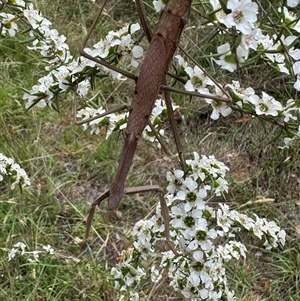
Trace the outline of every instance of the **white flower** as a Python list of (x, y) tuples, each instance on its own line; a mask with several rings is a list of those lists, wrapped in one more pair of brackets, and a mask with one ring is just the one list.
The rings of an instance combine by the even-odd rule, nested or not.
[(300, 62), (295, 62), (293, 65), (293, 69), (294, 73), (297, 77), (297, 79), (295, 83), (294, 84), (294, 88), (298, 91), (300, 91)]
[[(189, 229), (190, 232), (190, 227), (188, 223), (187, 225), (187, 221), (189, 221), (191, 226), (194, 224), (194, 217), (193, 217), (191, 212), (190, 212), (192, 208), (190, 204), (189, 203), (185, 204), (186, 203), (182, 203), (176, 206), (172, 206), (171, 211), (173, 217), (174, 217), (171, 222), (171, 223), (175, 228), (188, 229)], [(184, 219), (187, 217), (188, 217), (186, 220)]]
[(22, 249), (21, 250), (21, 255), (25, 254), (26, 245), (22, 242), (17, 242), (19, 243), (14, 244), (14, 248)]
[(117, 31), (110, 31), (106, 37), (107, 42), (111, 48), (112, 47), (117, 45), (124, 46), (129, 46), (132, 40), (131, 35), (140, 29), (140, 25), (137, 23), (133, 24), (131, 24), (130, 29), (130, 33), (129, 31), (129, 27), (128, 25), (124, 27)]
[[(220, 114), (225, 117), (231, 114), (232, 110), (228, 105), (226, 102), (222, 102), (222, 101), (205, 98), (205, 101), (210, 104), (212, 105), (213, 111), (210, 117), (215, 120), (217, 120), (220, 116)], [(217, 87), (216, 86), (216, 91), (215, 95), (222, 97), (224, 97), (224, 93)]]
[(0, 32), (1, 33), (6, 34), (7, 31), (11, 37), (15, 36), (16, 32), (18, 31), (18, 27), (15, 21), (14, 22), (15, 17), (14, 15), (6, 13), (0, 13), (1, 28), (2, 32)]
[(59, 50), (68, 50), (69, 48), (68, 44), (65, 43), (66, 39), (67, 38), (63, 35), (59, 35), (58, 31), (55, 29), (51, 29), (48, 36), (46, 37), (48, 38), (53, 42), (56, 49)]
[(252, 229), (254, 226), (255, 221), (251, 218), (244, 214), (242, 214), (234, 210), (232, 210), (229, 212), (229, 216), (232, 221), (236, 221), (237, 222), (244, 228), (248, 230)]
[(220, 56), (219, 60), (213, 59), (221, 68), (229, 71), (232, 72), (236, 70), (237, 66), (236, 60), (236, 56), (233, 54), (231, 52), (229, 43), (224, 43), (226, 44), (220, 45), (217, 49), (217, 53), (221, 55)]
[(25, 248), (26, 250), (26, 245), (22, 242), (17, 242), (17, 244), (16, 242), (8, 255), (8, 261), (12, 260), (16, 255), (16, 254), (20, 253), (18, 254), (23, 255), (26, 253)]
[(77, 113), (76, 117), (82, 119), (82, 121), (86, 120), (91, 118), (96, 118), (93, 120), (87, 123), (83, 123), (84, 130), (87, 130), (90, 126), (90, 134), (99, 134), (100, 130), (100, 126), (99, 126), (105, 117), (101, 117), (97, 118), (94, 117), (96, 117), (105, 113), (106, 111), (101, 107), (97, 109), (86, 107), (77, 112)]
[[(107, 57), (109, 53), (109, 48), (111, 46), (106, 43), (106, 40), (101, 40), (94, 45), (93, 46), (92, 54), (91, 55), (95, 57), (105, 58)], [(86, 52), (88, 48), (86, 48), (85, 50)]]
[(276, 233), (279, 241), (283, 247), (285, 244), (286, 238), (286, 234), (285, 230), (281, 229), (280, 228), (279, 232)]
[(284, 141), (285, 146), (284, 147), (280, 147), (283, 148), (289, 147), (289, 145), (293, 142), (294, 138), (285, 137), (283, 141)]
[(214, 192), (216, 196), (222, 196), (220, 195), (224, 192), (228, 192), (228, 183), (225, 179), (221, 178), (220, 178), (215, 181), (217, 183), (215, 183), (216, 185), (215, 190)]
[(45, 245), (42, 247), (45, 251), (51, 255), (53, 255), (55, 252), (53, 248), (48, 244), (49, 245)]
[[(159, 135), (161, 137), (165, 138), (164, 133), (164, 129), (160, 129), (162, 122), (162, 114), (166, 113), (167, 109), (165, 101), (162, 99), (157, 99), (155, 102), (150, 118), (150, 120), (155, 129)], [(151, 126), (146, 126), (142, 134), (144, 139), (151, 142), (157, 141), (157, 139), (150, 127)], [(173, 111), (179, 107), (172, 104), (172, 107)], [(159, 142), (158, 144), (158, 148), (161, 148), (161, 144)]]
[(201, 298), (200, 300), (206, 300), (207, 299), (209, 295), (209, 291), (206, 289), (201, 289), (199, 292), (199, 294)]
[[(36, 38), (33, 42), (33, 46), (27, 49), (40, 51), (41, 55), (45, 57), (50, 56), (49, 64), (46, 68), (49, 73), (47, 76), (39, 80), (40, 84), (33, 87), (32, 90), (24, 95), (23, 99), (27, 100), (26, 108), (30, 108), (34, 105), (41, 107), (52, 104), (53, 92), (58, 88), (63, 91), (67, 90), (71, 84), (70, 80), (77, 81), (78, 77), (77, 73), (79, 73), (86, 67), (96, 68), (111, 75), (113, 79), (122, 80), (127, 79), (119, 73), (103, 66), (83, 57), (74, 60), (69, 51), (69, 46), (65, 43), (66, 37), (59, 34), (56, 29), (50, 29), (51, 22), (41, 16), (39, 12), (34, 9), (31, 3), (28, 8), (24, 11), (24, 15), (29, 21), (32, 27), (40, 31), (42, 35), (41, 39)], [(120, 51), (124, 50), (132, 52), (132, 65), (138, 66), (135, 58), (141, 57), (143, 53), (143, 49), (139, 46), (133, 46), (131, 35), (140, 29), (140, 25), (136, 23), (124, 27), (117, 31), (110, 31), (104, 40), (101, 40), (91, 48), (85, 48), (85, 51), (93, 57), (106, 58), (112, 46), (119, 45)], [(87, 80), (78, 84), (78, 93), (82, 96), (87, 94), (89, 85)], [(40, 92), (45, 93), (44, 97), (40, 95), (33, 95)], [(32, 32), (30, 36), (34, 37)]]
[(185, 69), (187, 66), (188, 68), (188, 64), (181, 55), (175, 55), (176, 60), (177, 59), (179, 66), (181, 66)]
[(176, 170), (173, 172), (167, 172), (166, 177), (166, 178), (169, 183), (168, 187), (166, 188), (169, 193), (173, 193), (173, 194), (179, 190), (184, 180), (183, 178), (184, 174), (185, 173), (181, 170)]
[(153, 5), (156, 11), (156, 12), (160, 12), (165, 6), (162, 2), (162, 0), (157, 0), (159, 1), (153, 1)]
[(238, 260), (239, 260), (240, 256), (246, 257), (246, 253), (247, 251), (245, 245), (242, 244), (242, 243), (235, 241), (231, 241), (228, 243), (224, 246), (219, 245), (217, 248), (217, 252), (227, 261), (231, 259), (232, 257)]
[[(173, 245), (179, 254), (174, 254), (171, 250), (158, 253), (153, 250), (157, 247), (159, 248), (164, 237), (162, 233), (162, 218), (161, 213), (147, 221), (140, 221), (136, 224), (133, 233), (136, 237), (132, 254), (136, 254), (129, 258), (124, 257), (118, 264), (118, 269), (113, 269), (112, 273), (115, 278), (116, 286), (122, 294), (120, 300), (124, 300), (124, 295), (130, 291), (135, 281), (138, 287), (144, 275), (147, 280), (150, 275), (153, 281), (158, 281), (165, 272), (170, 279), (169, 284), (175, 291), (179, 291), (185, 297), (192, 301), (205, 300), (218, 301), (222, 295), (231, 301), (235, 300), (234, 294), (228, 290), (226, 280), (224, 262), (230, 259), (238, 259), (246, 256), (246, 248), (242, 243), (233, 240), (236, 232), (246, 229), (255, 235), (265, 239), (264, 245), (269, 248), (285, 242), (285, 232), (274, 223), (256, 217), (255, 221), (247, 216), (231, 210), (227, 204), (220, 204), (220, 209), (216, 210), (208, 206), (201, 200), (204, 204), (199, 208), (195, 202), (185, 201), (188, 195), (187, 191), (193, 193), (201, 189), (206, 181), (212, 178), (216, 181), (224, 178), (227, 167), (212, 156), (200, 156), (195, 151), (193, 160), (186, 160), (190, 168), (186, 173), (180, 170), (166, 174), (171, 186), (171, 192), (166, 197), (176, 198), (175, 203), (169, 202), (168, 206), (170, 210), (170, 235)], [(151, 259), (150, 267), (146, 270), (141, 267), (142, 262), (148, 261)], [(226, 244), (218, 247), (218, 237), (222, 237), (222, 243), (226, 237)], [(200, 179), (200, 169), (203, 173)]]
[(203, 251), (199, 250), (193, 252), (193, 257), (195, 260), (195, 261), (199, 262), (203, 261), (204, 254)]
[(162, 276), (162, 274), (161, 274), (159, 269), (155, 266), (153, 265), (151, 268), (151, 280), (153, 283), (157, 283), (161, 280)]
[[(286, 46), (288, 50), (288, 54), (295, 60), (300, 60), (300, 51), (297, 47), (295, 50), (295, 47), (290, 45), (294, 45), (292, 44), (295, 43), (298, 38), (299, 37), (294, 35), (290, 35), (288, 36), (282, 40), (282, 43)], [(279, 49), (283, 46), (282, 45), (281, 43)], [(284, 59), (281, 61), (284, 62)], [(279, 61), (277, 62), (282, 62), (280, 61)], [(275, 40), (275, 35), (274, 38)]]
[(193, 287), (197, 287), (199, 285), (200, 281), (200, 277), (199, 272), (193, 271), (191, 271), (190, 274), (187, 279), (188, 279), (188, 280)]
[[(127, 48), (132, 53), (131, 64), (134, 67), (138, 67), (138, 62), (134, 59), (136, 58), (140, 58), (143, 54), (143, 50), (141, 46), (133, 46), (132, 48), (132, 39), (131, 35), (133, 34), (140, 29), (140, 25), (137, 23), (133, 24), (131, 24), (130, 27), (128, 25), (124, 27), (118, 31), (110, 31), (106, 37), (106, 40), (104, 44), (107, 45), (106, 48), (108, 51), (106, 52), (108, 55), (109, 48), (118, 45), (123, 48)], [(115, 77), (121, 80), (121, 76), (112, 71), (109, 72)], [(103, 48), (103, 45), (101, 45), (101, 48)]]
[(218, 209), (216, 213), (218, 227), (219, 225), (225, 233), (229, 232), (232, 224), (233, 224), (233, 222), (230, 218), (230, 213), (229, 206), (225, 204), (219, 204), (220, 208), (221, 209)]
[(224, 246), (220, 245), (217, 247), (217, 251), (220, 256), (226, 261), (229, 261), (232, 257), (227, 247), (226, 247), (227, 245)]
[(78, 84), (77, 91), (81, 96), (85, 96), (88, 92), (89, 91), (90, 83), (88, 79), (87, 79), (83, 81)]
[(219, 22), (224, 24), (224, 21), (227, 15), (225, 13), (221, 8), (220, 1), (218, 0), (209, 0), (211, 5), (212, 5), (213, 9), (213, 11), (218, 11), (215, 14), (216, 18)]
[(28, 9), (23, 10), (24, 15), (31, 25), (33, 29), (37, 29), (40, 25), (44, 18), (41, 16), (37, 10), (35, 10), (33, 4), (30, 3), (28, 7)]
[(248, 99), (248, 101), (254, 105), (255, 105), (255, 111), (257, 115), (265, 115), (278, 116), (278, 112), (282, 111), (284, 109), (283, 108), (280, 102), (276, 101), (273, 97), (264, 92), (262, 92), (262, 98), (260, 98), (256, 95), (251, 95)]
[(47, 104), (44, 99), (37, 100), (40, 99), (35, 95), (34, 94), (39, 92), (39, 87), (40, 86), (36, 85), (32, 87), (32, 90), (30, 94), (29, 93), (25, 93), (23, 97), (24, 100), (27, 100), (27, 103), (25, 104), (25, 108), (28, 109), (34, 104), (37, 106), (42, 108), (46, 106)]
[(59, 88), (62, 90), (67, 90), (70, 86), (70, 82), (66, 78), (70, 76), (70, 70), (67, 68), (68, 67), (63, 65), (61, 66), (55, 70), (54, 70), (50, 73), (55, 76), (55, 77), (58, 81)]
[(133, 67), (137, 67), (138, 66), (138, 62), (133, 59), (135, 58), (139, 58), (143, 56), (143, 48), (139, 46), (135, 45), (132, 49), (132, 54), (133, 56), (131, 60), (131, 64)]
[(217, 120), (219, 118), (220, 114), (225, 117), (229, 115), (232, 111), (232, 110), (225, 102), (217, 101), (212, 101), (211, 104), (213, 108), (213, 111), (210, 117), (215, 120)]
[(12, 248), (9, 254), (8, 255), (8, 261), (10, 261), (15, 257), (18, 252), (18, 249)]
[(135, 24), (131, 24), (130, 27), (130, 33), (131, 35), (137, 31), (141, 29), (139, 28), (141, 28), (139, 23), (133, 23)]
[(239, 61), (242, 61), (248, 59), (250, 49), (256, 50), (260, 42), (260, 40), (265, 38), (260, 28), (254, 28), (252, 31), (247, 34), (242, 34), (241, 38), (241, 42), (237, 49), (237, 53)]
[(257, 22), (258, 5), (250, 0), (229, 0), (227, 3), (227, 8), (233, 11), (229, 14), (228, 14), (224, 21), (224, 23), (227, 27), (231, 27), (234, 26), (244, 34), (248, 34), (251, 33), (252, 28), (254, 28), (254, 22)]
[[(263, 46), (266, 51), (264, 55), (270, 60), (274, 63), (277, 63), (277, 66), (280, 71), (286, 73), (286, 74), (290, 74), (288, 68), (286, 67), (285, 60), (286, 59), (285, 55), (282, 51), (282, 45), (284, 45), (287, 50), (288, 53), (295, 61), (300, 60), (300, 50), (292, 46), (298, 38), (296, 36), (290, 35), (280, 40), (282, 41), (278, 43), (278, 39), (276, 35), (272, 35), (274, 36), (271, 38), (267, 36), (263, 39), (261, 41), (262, 46)], [(277, 41), (276, 43), (273, 41)]]
[(236, 104), (241, 107), (243, 107), (244, 102), (248, 102), (247, 99), (249, 96), (255, 94), (255, 92), (253, 88), (251, 87), (246, 88), (246, 89), (241, 87), (239, 81), (232, 81), (232, 84), (227, 84), (225, 87), (225, 89), (231, 90), (234, 95), (240, 99), (241, 99), (241, 101), (237, 101)]
[(290, 7), (295, 7), (299, 4), (299, 0), (287, 0), (287, 5)]
[(39, 87), (39, 91), (44, 93), (48, 92), (52, 85), (53, 85), (54, 81), (54, 80), (51, 74), (48, 75), (43, 77), (38, 80), (39, 84), (40, 83)]
[(129, 301), (136, 301), (141, 300), (139, 298), (139, 294), (136, 292), (134, 292), (130, 291), (130, 297)]
[(26, 4), (25, 1), (21, 0), (15, 0), (15, 5), (19, 6), (24, 8)]
[[(294, 13), (288, 11), (287, 7), (283, 6), (283, 15), (284, 17), (282, 19), (288, 27), (293, 29), (297, 31), (298, 32), (300, 32), (300, 23), (297, 17)], [(281, 14), (282, 11), (282, 8), (280, 7), (279, 6), (278, 10)]]
[(213, 86), (214, 84), (210, 78), (206, 76), (205, 75), (203, 71), (197, 66), (193, 68), (189, 67), (185, 67), (185, 72), (189, 75), (189, 79), (185, 85), (185, 89), (188, 91), (193, 91), (197, 90), (199, 93), (208, 94), (209, 94), (209, 90), (206, 86), (208, 85)]
[[(289, 99), (286, 104), (286, 106), (282, 112), (284, 116), (284, 122), (288, 123), (291, 119), (293, 120), (297, 120), (297, 117), (295, 116), (299, 110), (297, 107), (296, 103), (294, 99)], [(295, 115), (294, 115), (290, 113), (294, 111), (295, 111)]]

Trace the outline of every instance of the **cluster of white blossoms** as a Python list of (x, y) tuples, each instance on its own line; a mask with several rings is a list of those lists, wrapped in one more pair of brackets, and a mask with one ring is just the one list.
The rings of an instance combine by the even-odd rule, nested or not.
[(42, 248), (43, 250), (26, 251), (27, 247), (26, 244), (22, 242), (16, 242), (11, 249), (5, 248), (0, 248), (3, 252), (4, 251), (8, 252), (8, 261), (12, 261), (15, 257), (22, 256), (28, 260), (28, 262), (38, 262), (39, 260), (39, 255), (42, 254), (48, 253), (51, 255), (55, 254), (54, 253), (54, 249), (49, 245), (44, 245)]
[[(211, 118), (217, 120), (221, 116), (227, 117), (232, 111), (232, 109), (241, 109), (246, 113), (254, 117), (259, 116), (273, 119), (283, 128), (288, 129), (289, 137), (284, 138), (285, 148), (294, 140), (300, 137), (299, 113), (300, 111), (296, 100), (289, 98), (284, 106), (272, 96), (263, 91), (262, 90), (261, 95), (257, 95), (252, 87), (242, 88), (238, 80), (224, 86), (219, 83), (212, 81), (197, 65), (193, 68), (189, 66), (187, 62), (178, 54), (176, 57), (179, 66), (183, 69), (188, 78), (184, 88), (188, 91), (196, 91), (203, 95), (204, 100), (211, 105), (213, 110), (211, 114)], [(221, 99), (228, 100), (228, 96), (227, 91), (232, 99), (231, 103), (225, 102)]]
[[(90, 87), (89, 75), (93, 74), (95, 75), (100, 72), (103, 74), (110, 74), (113, 79), (124, 80), (121, 74), (84, 57), (74, 58), (70, 55), (68, 46), (65, 42), (65, 36), (58, 36), (56, 29), (49, 30), (48, 33), (55, 32), (54, 36), (50, 34), (47, 38), (54, 42), (51, 49), (56, 54), (52, 60), (50, 60), (46, 70), (52, 70), (46, 75), (38, 80), (39, 84), (34, 86), (31, 91), (25, 94), (23, 99), (27, 101), (26, 108), (30, 108), (34, 105), (41, 107), (45, 107), (47, 105), (51, 105), (55, 95), (59, 94), (71, 89), (76, 85), (76, 92), (81, 96), (86, 96)], [(103, 38), (93, 46), (92, 49), (88, 48), (83, 49), (89, 54), (97, 59), (103, 59), (107, 57), (114, 48), (118, 48), (118, 51), (124, 51), (132, 53), (131, 65), (135, 67), (139, 64), (134, 58), (143, 56), (143, 49), (139, 46), (133, 46), (132, 35), (141, 28), (139, 24), (134, 24), (130, 26), (127, 25), (118, 31), (110, 31), (104, 40)], [(34, 43), (36, 45), (28, 49), (41, 50), (41, 54), (49, 59), (48, 46), (51, 42), (44, 42), (37, 39)], [(44, 38), (47, 35), (44, 32)]]
[(250, 87), (246, 88), (241, 88), (239, 81), (232, 81), (232, 84), (228, 84), (225, 88), (230, 91), (231, 94), (235, 100), (235, 105), (243, 109), (253, 116), (265, 116), (274, 120), (283, 128), (288, 129), (287, 132), (289, 136), (284, 138), (284, 147), (288, 147), (294, 139), (299, 139), (300, 135), (299, 114), (300, 111), (296, 100), (292, 99), (288, 99), (286, 102), (286, 105), (283, 105), (272, 96), (263, 91), (262, 90), (261, 95), (257, 95), (254, 90), (254, 89)]
[[(99, 134), (102, 127), (106, 127), (106, 139), (108, 139), (112, 133), (118, 131), (126, 129), (127, 125), (127, 120), (129, 115), (128, 111), (123, 113), (117, 113), (119, 114), (111, 113), (106, 116), (106, 111), (101, 107), (98, 109), (91, 108), (89, 107), (85, 107), (77, 112), (77, 118), (79, 118), (83, 121), (93, 119), (83, 124), (84, 130), (89, 130), (91, 134)], [(164, 137), (164, 131), (161, 127), (162, 123), (162, 119), (166, 116), (167, 112), (165, 101), (162, 99), (157, 99), (155, 102), (154, 107), (150, 116), (150, 121), (158, 134), (162, 137)], [(157, 141), (156, 137), (149, 126), (146, 126), (143, 132), (143, 138), (148, 141), (153, 142)], [(172, 105), (173, 110), (177, 110), (178, 106)], [(160, 147), (160, 144), (157, 145)]]
[[(238, 63), (243, 63), (248, 59), (250, 51), (259, 51), (263, 56), (271, 61), (280, 71), (293, 76), (295, 75), (299, 78), (300, 69), (298, 64), (300, 59), (300, 50), (294, 47), (298, 35), (300, 31), (300, 22), (297, 16), (289, 12), (286, 7), (280, 8), (278, 10), (281, 16), (281, 22), (287, 26), (287, 28), (291, 30), (289, 35), (282, 34), (279, 39), (278, 33), (271, 36), (267, 34), (263, 34), (261, 29), (257, 25), (258, 5), (250, 0), (229, 0), (227, 3), (227, 9), (231, 11), (228, 15), (221, 8), (219, 1), (213, 0), (209, 0), (214, 10), (217, 10), (216, 19), (228, 28), (235, 27), (240, 34), (239, 38), (240, 42), (234, 54), (232, 53), (230, 44), (226, 43), (217, 47), (217, 52), (220, 56), (218, 60), (214, 60), (221, 68), (232, 72), (236, 70)], [(300, 86), (297, 81), (294, 86), (299, 92)], [(295, 4), (289, 6), (295, 6), (299, 3)], [(290, 65), (294, 66), (291, 69)]]
[[(18, 30), (17, 22), (22, 18), (30, 24), (31, 28), (30, 35), (33, 40), (32, 46), (28, 46), (28, 49), (38, 51), (43, 58), (47, 60), (47, 65), (45, 68), (49, 73), (38, 80), (38, 84), (32, 87), (32, 90), (25, 93), (23, 98), (26, 102), (26, 108), (28, 109), (34, 106), (41, 107), (49, 106), (53, 105), (53, 101), (57, 95), (75, 87), (78, 94), (84, 97), (88, 92), (90, 87), (89, 76), (101, 72), (105, 74), (110, 74), (114, 79), (123, 80), (122, 75), (99, 64), (92, 60), (87, 59), (83, 57), (75, 58), (70, 54), (69, 48), (64, 35), (60, 35), (56, 29), (51, 28), (52, 23), (42, 15), (39, 11), (35, 9), (32, 3), (28, 4), (23, 1), (17, 1), (14, 5), (16, 10), (20, 13), (19, 16), (4, 13), (0, 13), (1, 31), (1, 35), (7, 35), (14, 36)], [(83, 49), (90, 55), (98, 59), (104, 59), (116, 51), (124, 53), (131, 54), (131, 66), (138, 67), (137, 59), (143, 56), (143, 50), (141, 46), (134, 45), (132, 35), (141, 28), (137, 22), (136, 24), (127, 25), (117, 31), (110, 31), (104, 39), (102, 39), (91, 48)]]
[[(276, 223), (254, 215), (251, 217), (230, 209), (228, 205), (223, 203), (213, 206), (209, 206), (209, 199), (214, 195), (218, 196), (228, 190), (228, 184), (224, 177), (228, 168), (213, 156), (200, 156), (195, 151), (193, 160), (187, 160), (188, 171), (177, 170), (167, 173), (168, 184), (166, 199), (170, 217), (170, 230), (171, 242), (176, 252), (170, 250), (162, 251), (161, 247), (166, 239), (164, 221), (159, 204), (156, 209), (156, 215), (149, 219), (141, 220), (134, 226), (133, 234), (135, 238), (133, 246), (123, 252), (116, 267), (111, 270), (114, 278), (116, 289), (120, 290), (121, 300), (139, 300), (139, 296), (142, 292), (135, 291), (132, 287), (142, 287), (141, 282), (151, 277), (152, 282), (157, 283), (168, 275), (170, 281), (169, 285), (189, 300), (236, 300), (233, 292), (228, 290), (224, 263), (230, 260), (246, 257), (247, 247), (235, 239), (237, 232), (245, 231), (262, 240), (264, 245), (267, 249), (285, 245), (285, 231), (279, 228)], [(167, 243), (165, 249), (169, 249)]]
[(206, 75), (203, 70), (201, 70), (197, 65), (193, 68), (188, 65), (188, 64), (181, 55), (177, 55), (174, 57), (178, 60), (178, 65), (182, 68), (186, 75), (188, 75), (188, 80), (184, 86), (187, 91), (197, 92), (204, 95), (204, 100), (212, 106), (213, 110), (211, 116), (211, 118), (215, 120), (219, 118), (221, 115), (225, 117), (229, 115), (232, 111), (229, 104), (224, 101), (216, 101), (212, 99), (216, 96), (220, 99), (223, 98), (228, 100), (228, 96), (224, 92), (224, 88), (222, 91), (222, 85), (211, 80), (211, 78)]
[(26, 172), (23, 168), (20, 167), (20, 165), (14, 162), (14, 159), (7, 157), (1, 153), (0, 154), (0, 182), (2, 181), (11, 182), (11, 189), (15, 189), (16, 185), (21, 185), (21, 187), (25, 185), (31, 185), (30, 179), (29, 178)]
[[(300, 50), (295, 48), (295, 44), (298, 40), (298, 35), (300, 31), (300, 22), (297, 16), (289, 12), (286, 7), (280, 8), (278, 10), (280, 14), (282, 23), (289, 29), (290, 35), (285, 35), (287, 31), (282, 33), (280, 37), (276, 34), (270, 36), (267, 34), (263, 34), (261, 29), (256, 26), (258, 10), (258, 5), (250, 0), (229, 0), (227, 3), (227, 9), (231, 11), (228, 15), (222, 10), (219, 1), (214, 0), (210, 0), (211, 5), (216, 12), (216, 20), (229, 28), (234, 26), (240, 34), (239, 39), (240, 43), (234, 53), (232, 53), (230, 44), (226, 43), (217, 47), (217, 52), (219, 55), (219, 59), (211, 59), (223, 69), (232, 72), (236, 70), (239, 62), (241, 64), (247, 60), (251, 51), (261, 53), (264, 58), (270, 61), (279, 72), (288, 74), (292, 77), (296, 76), (296, 81), (293, 86), (296, 91), (300, 91)], [(212, 119), (218, 119), (221, 115), (225, 117), (229, 115), (236, 105), (246, 113), (256, 115), (277, 117), (282, 128), (287, 129), (288, 136), (284, 138), (285, 147), (289, 146), (293, 140), (300, 137), (299, 113), (300, 111), (296, 100), (290, 98), (286, 100), (284, 105), (271, 96), (266, 92), (262, 91), (261, 95), (257, 95), (254, 90), (250, 87), (242, 89), (238, 81), (225, 85), (225, 89), (230, 89), (233, 94), (233, 102), (228, 104), (219, 100), (214, 100), (214, 96), (227, 98), (228, 97), (221, 88), (220, 84), (212, 82), (198, 66), (191, 69), (181, 56), (177, 56), (179, 65), (183, 67), (188, 79), (185, 88), (188, 91), (196, 91), (205, 95), (209, 94), (211, 97), (204, 97), (205, 101), (211, 105), (213, 109), (211, 116)], [(288, 5), (292, 7), (297, 5), (299, 1), (288, 1)], [(156, 7), (161, 7), (156, 3)], [(238, 101), (235, 101), (237, 96)]]
[[(9, 14), (10, 13), (1, 12), (0, 15), (0, 26), (1, 24), (0, 30), (0, 34), (3, 36), (7, 35), (7, 34), (12, 37), (15, 36), (16, 32), (18, 32), (18, 27), (17, 22), (19, 19), (20, 18), (15, 15)], [(21, 0), (13, 0), (11, 4), (21, 9), (24, 9), (26, 5), (25, 1)], [(4, 5), (3, 1), (0, 1), (0, 5)]]
[[(28, 109), (34, 106), (40, 107), (51, 106), (56, 94), (64, 92), (71, 88), (75, 82), (77, 86), (77, 93), (81, 96), (87, 95), (90, 87), (89, 79), (84, 79), (87, 75), (81, 76), (85, 74), (91, 74), (93, 68), (95, 74), (100, 71), (106, 73), (110, 73), (113, 79), (121, 80), (125, 79), (120, 74), (84, 57), (74, 59), (69, 52), (69, 46), (65, 43), (66, 37), (58, 34), (57, 30), (50, 28), (52, 23), (41, 15), (31, 4), (26, 8), (25, 3), (21, 5), (24, 15), (33, 29), (29, 35), (36, 38), (33, 42), (33, 46), (27, 49), (38, 51), (43, 57), (50, 58), (46, 67), (48, 74), (38, 80), (38, 84), (33, 86), (31, 91), (25, 93), (23, 99), (27, 101), (25, 107)], [(111, 55), (113, 48), (117, 47), (119, 52), (125, 51), (132, 54), (131, 63), (132, 67), (137, 67), (138, 63), (135, 59), (142, 57), (143, 53), (142, 47), (133, 44), (132, 35), (140, 29), (140, 25), (136, 23), (124, 27), (117, 31), (109, 31), (105, 39), (102, 39), (90, 48), (83, 49), (91, 56), (98, 59), (104, 59)], [(127, 124), (128, 112), (119, 114), (114, 113), (91, 121), (83, 124), (84, 130), (89, 129), (91, 134), (98, 134), (103, 126), (107, 127), (106, 139), (110, 136), (112, 132), (126, 128)], [(154, 126), (160, 136), (164, 136), (164, 130), (160, 128), (162, 118), (161, 117), (166, 111), (164, 100), (158, 99), (155, 104), (150, 119)], [(77, 117), (83, 120), (93, 118), (106, 112), (103, 107), (98, 108), (86, 107), (77, 112)], [(148, 125), (143, 132), (144, 139), (154, 142), (157, 139)]]
[(54, 250), (54, 248), (50, 245), (42, 245), (42, 247), (37, 249), (31, 250), (29, 248), (24, 242), (20, 241), (11, 246), (13, 247), (11, 248), (6, 248), (0, 247), (0, 251), (1, 250), (7, 253), (7, 261), (12, 261), (16, 259), (21, 257), (25, 259), (28, 263), (35, 263), (44, 261), (42, 256), (49, 255), (52, 257), (58, 258), (62, 258), (74, 261), (74, 262), (78, 262), (81, 260), (77, 258), (72, 256), (68, 256), (64, 254), (58, 252)]
[[(166, 138), (164, 134), (164, 129), (161, 128), (161, 127), (163, 123), (163, 118), (167, 116), (167, 108), (164, 99), (161, 99), (161, 98), (156, 100), (152, 111), (149, 119), (153, 127), (156, 131), (158, 135), (164, 138)], [(142, 134), (144, 139), (151, 142), (156, 142), (157, 140), (149, 125), (147, 125), (144, 130)], [(180, 106), (177, 106), (172, 103), (172, 108), (174, 112)], [(158, 142), (158, 147), (160, 148), (161, 146)]]

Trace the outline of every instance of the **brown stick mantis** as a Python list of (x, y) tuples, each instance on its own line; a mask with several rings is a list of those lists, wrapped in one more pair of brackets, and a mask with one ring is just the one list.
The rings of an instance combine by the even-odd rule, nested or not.
[[(132, 163), (136, 148), (143, 131), (147, 124), (155, 101), (161, 87), (165, 82), (165, 77), (168, 71), (168, 67), (177, 48), (183, 28), (187, 21), (191, 7), (192, 0), (170, 0), (162, 12), (156, 28), (151, 39), (151, 29), (145, 18), (141, 18), (141, 23), (150, 43), (148, 51), (141, 68), (139, 76), (137, 79), (127, 72), (111, 66), (104, 61), (97, 60), (85, 52), (84, 48), (97, 21), (107, 1), (104, 2), (81, 48), (81, 55), (136, 80), (136, 84), (133, 99), (129, 111), (129, 115), (125, 137), (125, 141), (114, 180), (110, 188), (101, 195), (92, 205), (87, 221), (87, 227), (86, 238), (88, 237), (95, 209), (104, 199), (108, 198), (108, 215), (109, 219), (118, 220), (122, 219), (122, 213), (117, 208), (123, 195), (145, 191), (158, 191), (161, 204), (162, 214), (164, 218), (166, 238), (170, 242), (169, 227), (169, 219), (168, 210), (164, 198), (162, 189), (158, 186), (144, 186), (125, 189), (125, 181)], [(176, 128), (169, 95), (166, 90), (165, 94), (169, 119), (173, 128)], [(174, 132), (175, 139), (180, 160), (183, 161), (182, 153), (178, 134)], [(145, 10), (142, 1), (137, 1), (137, 7), (140, 14), (145, 14)]]

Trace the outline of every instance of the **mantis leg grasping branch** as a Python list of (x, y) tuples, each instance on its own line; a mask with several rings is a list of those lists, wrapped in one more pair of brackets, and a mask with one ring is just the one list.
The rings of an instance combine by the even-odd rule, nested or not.
[[(161, 211), (164, 222), (165, 228), (166, 241), (170, 249), (176, 254), (177, 254), (176, 250), (171, 242), (169, 222), (169, 213), (168, 208), (166, 202), (164, 198), (164, 191), (160, 186), (156, 185), (145, 185), (147, 186), (142, 186), (127, 188), (125, 188), (123, 193), (127, 195), (146, 192), (156, 192), (158, 195), (161, 207)], [(87, 218), (86, 228), (85, 241), (88, 239), (90, 231), (92, 224), (92, 222), (96, 207), (100, 205), (105, 199), (109, 197), (109, 192), (110, 194), (109, 188), (95, 200), (92, 205)]]

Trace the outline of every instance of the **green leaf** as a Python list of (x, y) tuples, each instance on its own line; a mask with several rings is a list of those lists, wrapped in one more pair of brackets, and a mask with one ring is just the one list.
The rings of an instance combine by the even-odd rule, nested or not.
[(229, 94), (234, 101), (239, 102), (237, 101), (242, 101), (242, 97), (241, 99), (237, 94), (236, 95), (232, 89), (228, 89)]
[(95, 80), (95, 76), (91, 75), (93, 76), (90, 76), (90, 82), (92, 90), (95, 90), (96, 86)]
[(25, 34), (31, 31), (32, 29), (29, 27), (25, 29), (20, 32), (21, 34)]
[(26, 44), (31, 43), (36, 40), (36, 37), (31, 37), (27, 39), (19, 42), (19, 44)]
[[(42, 92), (43, 96), (37, 97), (34, 101), (31, 106), (28, 107), (26, 111), (28, 111), (32, 108), (41, 100), (47, 96), (48, 95), (46, 95), (43, 93)], [(37, 95), (35, 94), (30, 94), (33, 95)]]
[(224, 12), (227, 14), (231, 13), (231, 10), (227, 9), (227, 1), (223, 0), (218, 1), (220, 2), (220, 5)]

